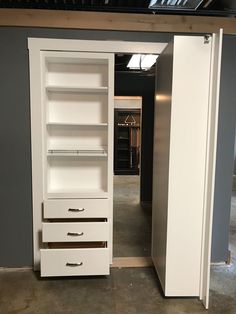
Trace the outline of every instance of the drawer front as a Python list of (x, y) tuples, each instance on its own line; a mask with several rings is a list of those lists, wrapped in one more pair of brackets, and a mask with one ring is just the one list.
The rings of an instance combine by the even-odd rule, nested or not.
[(84, 276), (95, 275), (109, 275), (109, 250), (106, 248), (101, 248), (99, 249), (41, 249), (41, 277), (56, 276), (79, 276), (86, 275)]
[(108, 241), (109, 237), (109, 223), (105, 222), (92, 222), (86, 223), (88, 222), (72, 223), (55, 223), (43, 223), (42, 228), (42, 238), (43, 242), (79, 242), (100, 241), (98, 242)]
[(85, 199), (71, 200), (48, 200), (44, 201), (44, 218), (107, 218), (109, 215), (109, 199)]

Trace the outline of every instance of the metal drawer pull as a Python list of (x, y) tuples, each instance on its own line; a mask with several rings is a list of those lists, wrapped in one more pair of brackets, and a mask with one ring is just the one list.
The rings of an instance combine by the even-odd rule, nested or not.
[(83, 264), (83, 262), (77, 263), (71, 263), (67, 262), (66, 265), (68, 267), (76, 267), (84, 265)]
[(70, 236), (81, 236), (85, 233), (82, 232), (78, 233), (79, 232), (68, 232), (67, 235)]
[(68, 211), (75, 212), (82, 212), (86, 209), (84, 208), (69, 208)]

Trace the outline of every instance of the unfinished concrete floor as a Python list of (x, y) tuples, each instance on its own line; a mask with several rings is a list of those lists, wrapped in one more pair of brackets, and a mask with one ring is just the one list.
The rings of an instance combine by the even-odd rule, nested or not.
[(212, 267), (210, 299), (210, 310), (206, 312), (199, 301), (193, 298), (182, 299), (180, 298), (163, 298), (162, 296), (157, 277), (153, 268), (139, 268), (111, 269), (111, 275), (107, 277), (73, 278), (56, 278), (40, 279), (39, 274), (31, 271), (0, 271), (0, 314), (7, 314), (27, 313), (35, 314), (39, 313), (46, 314), (62, 313), (99, 314), (177, 314), (183, 313), (194, 314), (202, 313), (215, 314), (232, 314), (236, 313), (236, 269), (235, 265), (236, 259), (236, 194), (232, 199), (232, 214), (230, 240), (230, 245), (233, 255), (233, 264), (229, 266)]

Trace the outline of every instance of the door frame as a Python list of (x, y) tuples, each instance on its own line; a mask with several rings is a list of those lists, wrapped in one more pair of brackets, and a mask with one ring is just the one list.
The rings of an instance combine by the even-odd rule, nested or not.
[[(40, 51), (70, 51), (94, 53), (140, 53), (161, 54), (167, 45), (169, 43), (150, 42), (117, 41), (95, 40), (60, 39), (42, 38), (28, 38), (28, 48), (31, 62), (37, 63), (40, 58)], [(34, 250), (34, 269), (39, 270), (40, 250), (40, 244), (38, 240), (38, 232), (41, 228), (41, 202), (39, 202), (40, 198), (43, 199), (43, 194), (39, 186), (39, 183), (32, 179), (33, 203), (33, 228)], [(40, 166), (37, 158), (39, 147), (35, 145), (32, 148), (32, 173)], [(204, 237), (202, 239), (202, 248), (203, 254), (209, 254), (208, 249), (204, 247)], [(35, 130), (36, 133), (41, 131), (40, 126), (38, 124)], [(37, 97), (37, 92), (32, 92), (31, 96)], [(201, 270), (204, 267), (203, 262), (201, 264)], [(33, 81), (32, 83), (37, 85), (37, 81)], [(33, 194), (37, 189), (37, 196)], [(203, 229), (207, 227), (203, 224)], [(34, 113), (34, 117), (38, 115)], [(37, 124), (36, 120), (33, 121)], [(204, 229), (202, 234), (204, 235)], [(212, 224), (211, 220), (210, 224)]]

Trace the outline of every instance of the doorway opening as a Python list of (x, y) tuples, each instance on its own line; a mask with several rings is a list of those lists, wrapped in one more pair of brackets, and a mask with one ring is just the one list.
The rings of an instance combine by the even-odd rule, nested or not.
[(132, 54), (120, 54), (115, 54), (115, 90), (114, 113), (114, 198), (113, 217), (114, 221), (113, 226), (113, 253), (114, 259), (113, 263), (117, 264), (117, 257), (121, 267), (148, 266), (152, 265), (151, 258), (151, 239), (152, 213), (151, 209), (152, 189), (152, 156), (153, 144), (151, 139), (153, 138), (153, 120), (155, 84), (155, 64), (147, 70), (140, 69), (129, 69), (127, 66), (132, 57)]

